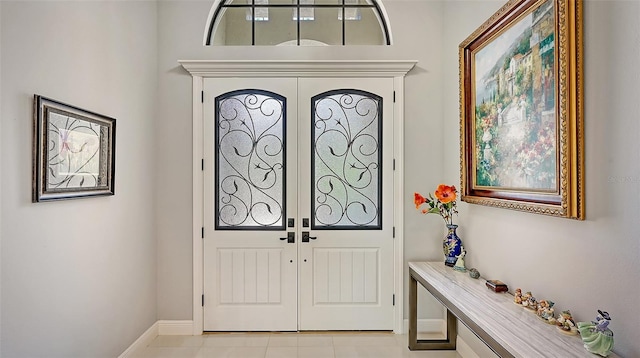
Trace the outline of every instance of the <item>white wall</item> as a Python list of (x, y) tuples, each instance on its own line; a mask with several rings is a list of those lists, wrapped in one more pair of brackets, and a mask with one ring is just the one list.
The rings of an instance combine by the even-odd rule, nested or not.
[[(640, 243), (636, 219), (640, 216), (640, 123), (637, 118), (640, 111), (640, 70), (637, 65), (640, 46), (640, 2), (635, 1), (586, 1), (584, 5), (584, 79), (586, 179), (586, 221), (576, 221), (467, 204), (460, 204), (461, 236), (468, 250), (467, 265), (477, 267), (484, 276), (504, 280), (512, 290), (518, 287), (532, 291), (538, 299), (552, 299), (559, 310), (570, 309), (576, 319), (582, 321), (594, 319), (597, 309), (607, 310), (612, 316), (611, 328), (615, 334), (615, 351), (625, 357), (639, 357), (640, 353), (637, 325), (640, 314), (640, 307), (636, 301), (640, 294)], [(444, 146), (445, 181), (459, 182), (458, 124), (458, 45), (504, 3), (491, 1), (447, 1), (445, 7), (445, 46), (443, 54), (444, 72), (444, 128), (451, 140)]]
[[(638, 189), (640, 174), (637, 112), (640, 95), (637, 85), (640, 70), (633, 63), (638, 56), (638, 1), (586, 1), (585, 6), (585, 68), (586, 182), (587, 220), (582, 222), (460, 203), (459, 233), (469, 251), (467, 264), (478, 268), (484, 276), (502, 279), (513, 289), (517, 287), (532, 291), (537, 297), (555, 300), (558, 309), (571, 309), (577, 320), (591, 320), (597, 309), (609, 310), (613, 318), (611, 327), (616, 333), (616, 351), (625, 356), (640, 356), (635, 326), (640, 313), (633, 300), (639, 296), (639, 244), (632, 220), (639, 216)], [(172, 142), (172, 147), (159, 147), (158, 160), (171, 163), (164, 168), (159, 164), (159, 197), (157, 213), (159, 226), (159, 262), (158, 303), (160, 319), (187, 319), (191, 317), (191, 169), (188, 161), (191, 151), (190, 77), (175, 63), (179, 59), (389, 59), (416, 59), (420, 63), (406, 78), (405, 260), (441, 260), (440, 242), (444, 232), (439, 218), (419, 216), (411, 202), (412, 192), (433, 190), (438, 183), (459, 183), (458, 44), (505, 2), (499, 1), (386, 1), (396, 45), (390, 47), (328, 48), (267, 48), (213, 47), (204, 49), (201, 45), (203, 26), (210, 7), (208, 2), (165, 2), (159, 3), (160, 33), (160, 90), (159, 143)], [(429, 301), (422, 305), (428, 317), (438, 317), (441, 310)], [(472, 340), (472, 336), (463, 330), (464, 339)], [(167, 193), (167, 187), (178, 189)]]
[[(155, 2), (67, 2), (1, 1), (1, 63), (2, 63), (1, 132), (2, 250), (2, 352), (2, 357), (116, 357), (156, 321), (156, 247), (154, 223), (154, 128), (157, 78), (157, 8)], [(117, 118), (116, 144), (115, 196), (31, 204), (32, 101), (34, 93)]]
[[(51, 356), (115, 356), (156, 320), (155, 297), (159, 319), (191, 319), (191, 164), (191, 94), (191, 78), (175, 61), (182, 59), (414, 59), (420, 62), (406, 79), (405, 254), (407, 260), (439, 260), (442, 226), (438, 218), (418, 215), (410, 202), (413, 191), (427, 192), (440, 183), (459, 182), (458, 99), (458, 44), (505, 2), (501, 1), (399, 1), (386, 2), (396, 45), (390, 47), (274, 48), (202, 47), (200, 42), (211, 1), (111, 2), (1, 2), (1, 147), (2, 238), (2, 354), (8, 356), (46, 355)], [(467, 262), (488, 277), (500, 278), (511, 286), (533, 291), (540, 298), (553, 299), (561, 309), (570, 308), (578, 320), (591, 320), (596, 309), (607, 309), (613, 316), (611, 327), (616, 333), (616, 351), (625, 356), (640, 356), (635, 324), (638, 317), (640, 243), (633, 223), (639, 214), (640, 153), (638, 140), (639, 70), (634, 64), (639, 54), (638, 1), (587, 1), (585, 5), (585, 92), (587, 221), (581, 222), (460, 203), (460, 233), (469, 252)], [(35, 92), (118, 118), (116, 189), (114, 197), (36, 204), (30, 203), (31, 101)], [(429, 313), (436, 317), (441, 311), (433, 307)], [(157, 79), (159, 97), (153, 99)], [(154, 226), (157, 231), (157, 258)]]
[[(214, 59), (236, 60), (261, 59), (409, 59), (420, 61), (406, 78), (406, 125), (405, 129), (407, 174), (407, 226), (409, 233), (406, 238), (406, 259), (440, 259), (441, 253), (440, 241), (445, 232), (437, 217), (425, 218), (416, 214), (412, 202), (412, 190), (431, 190), (441, 181), (442, 161), (442, 67), (441, 53), (443, 34), (442, 1), (391, 1), (385, 4), (390, 19), (395, 45), (388, 47), (372, 46), (338, 47), (202, 47), (202, 39), (205, 25), (212, 1), (163, 1), (158, 3), (159, 10), (159, 99), (157, 163), (158, 197), (156, 214), (158, 226), (158, 315), (160, 319), (190, 319), (192, 314), (192, 247), (191, 243), (192, 183), (191, 155), (192, 151), (191, 100), (191, 76), (177, 64), (177, 60)], [(431, 310), (437, 315), (442, 311), (435, 307)]]

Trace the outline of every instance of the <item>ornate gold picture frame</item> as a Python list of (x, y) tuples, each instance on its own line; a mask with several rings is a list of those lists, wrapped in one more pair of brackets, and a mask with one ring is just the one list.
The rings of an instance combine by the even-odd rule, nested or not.
[(460, 45), (461, 174), (462, 200), (471, 203), (576, 219), (584, 220), (584, 168), (582, 48), (582, 2), (577, 0), (510, 0)]

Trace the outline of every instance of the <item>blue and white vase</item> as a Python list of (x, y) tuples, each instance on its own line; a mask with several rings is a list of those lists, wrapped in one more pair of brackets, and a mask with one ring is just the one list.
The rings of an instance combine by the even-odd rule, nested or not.
[(458, 225), (452, 224), (447, 224), (448, 232), (443, 242), (443, 252), (445, 256), (445, 265), (450, 267), (454, 266), (457, 260), (457, 256), (461, 254), (462, 241), (458, 236), (456, 232)]

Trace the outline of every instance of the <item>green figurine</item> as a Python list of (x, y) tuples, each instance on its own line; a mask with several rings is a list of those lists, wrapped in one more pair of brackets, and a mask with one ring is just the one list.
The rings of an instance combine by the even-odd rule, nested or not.
[(578, 322), (577, 326), (585, 348), (590, 352), (599, 355), (606, 358), (612, 351), (614, 342), (613, 337), (613, 332), (608, 327), (611, 320), (609, 314), (605, 311), (598, 310), (598, 314), (595, 321), (589, 322)]

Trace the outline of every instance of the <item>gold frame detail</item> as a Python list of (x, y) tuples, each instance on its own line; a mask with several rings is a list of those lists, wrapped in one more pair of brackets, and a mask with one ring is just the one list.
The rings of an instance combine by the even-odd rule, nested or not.
[[(581, 220), (585, 220), (584, 179), (583, 73), (582, 0), (510, 0), (459, 45), (460, 115), (460, 127), (461, 199), (469, 203)], [(476, 80), (475, 76), (476, 64), (475, 54), (504, 34), (508, 29), (526, 16), (549, 2), (553, 4), (553, 65), (553, 109), (555, 113), (555, 177), (552, 185), (545, 190), (524, 187), (512, 187), (496, 185), (476, 185), (479, 176), (476, 161), (482, 162), (487, 156), (481, 154), (485, 139), (477, 140), (476, 121)], [(526, 120), (530, 119), (525, 115), (521, 115)], [(503, 109), (498, 106), (498, 114)]]

